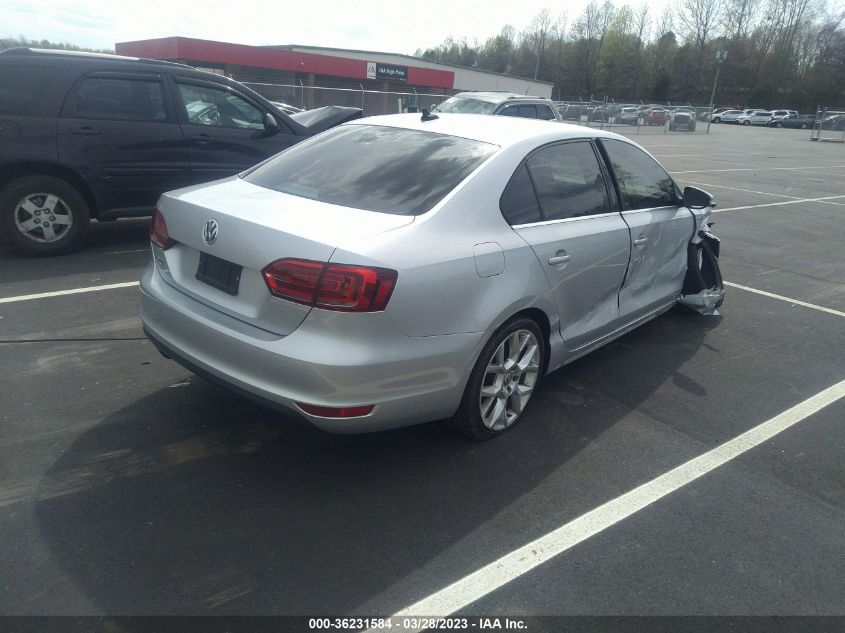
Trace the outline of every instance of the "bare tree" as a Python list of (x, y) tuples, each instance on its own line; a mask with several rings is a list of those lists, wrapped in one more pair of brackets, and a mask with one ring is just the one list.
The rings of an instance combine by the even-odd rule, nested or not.
[(659, 40), (669, 33), (673, 31), (674, 27), (674, 17), (672, 7), (667, 5), (664, 9), (656, 24), (656, 38)]
[(594, 87), (593, 80), (597, 63), (608, 31), (612, 23), (615, 13), (615, 8), (611, 0), (607, 0), (601, 5), (592, 0), (587, 6), (582, 14), (573, 25), (573, 32), (583, 43), (585, 48), (586, 80), (588, 90), (592, 91)]
[(548, 37), (553, 27), (551, 16), (549, 9), (542, 9), (533, 19), (529, 29), (529, 36), (532, 41), (535, 54), (536, 55), (534, 73), (533, 78), (537, 80), (540, 65), (540, 61), (545, 50)]
[(677, 17), (682, 36), (688, 41), (692, 42), (699, 53), (703, 52), (706, 43), (715, 36), (723, 18), (723, 0), (680, 0)]

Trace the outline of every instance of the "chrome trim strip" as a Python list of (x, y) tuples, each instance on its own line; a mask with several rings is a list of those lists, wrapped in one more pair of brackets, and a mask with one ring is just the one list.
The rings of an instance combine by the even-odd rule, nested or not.
[(642, 209), (628, 210), (622, 211), (622, 215), (629, 215), (646, 212), (651, 212), (664, 209), (678, 209), (683, 208), (682, 205), (675, 206), (673, 205), (665, 205), (665, 206)]
[(544, 221), (539, 222), (514, 225), (510, 228), (516, 229), (527, 228), (537, 226), (543, 226), (563, 223), (575, 221), (606, 217), (618, 215), (620, 214), (615, 211), (611, 212), (593, 215), (581, 216)]

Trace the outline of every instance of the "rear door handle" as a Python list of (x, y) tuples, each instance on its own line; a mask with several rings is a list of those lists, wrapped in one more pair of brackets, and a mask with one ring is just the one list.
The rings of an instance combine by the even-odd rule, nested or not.
[(557, 265), (561, 264), (566, 263), (570, 260), (570, 255), (562, 255), (560, 256), (556, 256), (549, 258), (548, 263), (550, 265)]
[(77, 128), (72, 128), (68, 129), (68, 133), (76, 135), (89, 136), (99, 135), (101, 133), (99, 131), (89, 126), (84, 126)]
[(196, 135), (191, 137), (191, 141), (201, 144), (206, 144), (212, 142), (212, 138), (209, 134), (202, 134)]
[(643, 247), (648, 241), (648, 238), (644, 237), (641, 237), (635, 240), (634, 241), (634, 245), (638, 247), (639, 248)]

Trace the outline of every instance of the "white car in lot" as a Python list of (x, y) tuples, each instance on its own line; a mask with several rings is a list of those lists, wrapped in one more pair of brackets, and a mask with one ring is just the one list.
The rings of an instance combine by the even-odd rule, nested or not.
[(764, 126), (768, 124), (768, 122), (772, 120), (772, 111), (755, 111), (755, 112), (738, 117), (736, 121), (742, 125), (760, 125)]
[(722, 112), (715, 114), (712, 119), (712, 123), (736, 123), (738, 118), (744, 114), (743, 111), (737, 110), (727, 110)]
[(788, 116), (792, 114), (798, 114), (798, 112), (794, 110), (779, 109), (781, 110), (772, 110), (772, 119), (779, 119)]

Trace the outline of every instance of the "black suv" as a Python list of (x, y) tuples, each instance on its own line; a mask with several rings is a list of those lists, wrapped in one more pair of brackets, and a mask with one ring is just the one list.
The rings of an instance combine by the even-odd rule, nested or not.
[[(149, 215), (162, 192), (235, 174), (309, 136), (314, 128), (301, 124), (246, 87), (224, 77), (176, 63), (107, 55), (23, 49), (9, 49), (0, 53), (0, 235), (31, 254), (48, 255), (69, 252), (81, 243), (91, 218), (102, 221)], [(323, 130), (328, 126), (311, 112), (309, 120)], [(347, 108), (340, 118), (356, 118), (354, 109)]]

